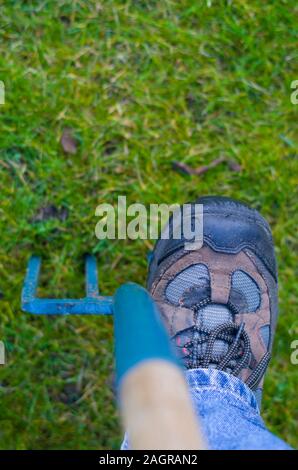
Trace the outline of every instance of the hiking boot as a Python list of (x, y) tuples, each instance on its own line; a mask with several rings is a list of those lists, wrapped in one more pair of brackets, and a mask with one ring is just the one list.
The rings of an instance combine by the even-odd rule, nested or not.
[(260, 405), (264, 376), (270, 359), (277, 318), (277, 270), (272, 237), (269, 225), (257, 211), (235, 200), (224, 197), (211, 196), (199, 198), (195, 203), (203, 205), (203, 245), (199, 250), (187, 251), (185, 247), (186, 238), (174, 239), (172, 222), (173, 218), (169, 219), (170, 235), (169, 239), (159, 239), (155, 246), (149, 268), (147, 287), (160, 309), (161, 314), (170, 335), (179, 350), (184, 365), (187, 369), (206, 368), (215, 368), (236, 376), (247, 384), (254, 392)]

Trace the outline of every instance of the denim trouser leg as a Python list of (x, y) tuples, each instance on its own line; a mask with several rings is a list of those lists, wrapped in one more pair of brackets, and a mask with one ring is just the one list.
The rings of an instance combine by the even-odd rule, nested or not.
[(267, 430), (260, 415), (257, 403), (253, 393), (241, 380), (227, 373), (213, 369), (194, 369), (186, 371), (186, 377), (196, 412), (199, 417), (208, 445), (209, 449), (223, 449), (227, 450), (240, 449), (291, 449), (288, 445)]
[[(241, 380), (227, 373), (213, 369), (194, 369), (186, 371), (186, 379), (188, 383), (195, 410), (199, 418), (209, 449), (226, 450), (245, 450), (250, 449), (269, 450), (273, 449), (280, 450), (292, 449), (287, 444), (267, 430), (260, 414), (254, 394)], [(126, 436), (121, 447), (124, 451), (130, 447)]]

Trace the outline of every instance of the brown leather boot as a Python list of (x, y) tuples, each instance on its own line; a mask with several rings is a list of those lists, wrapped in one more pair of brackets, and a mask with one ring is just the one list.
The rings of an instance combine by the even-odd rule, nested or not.
[[(270, 358), (277, 318), (277, 273), (273, 242), (269, 225), (259, 213), (243, 204), (228, 198), (211, 196), (198, 199), (196, 204), (203, 204), (204, 240), (202, 248), (195, 251), (186, 251), (185, 246), (185, 239), (159, 239), (154, 249), (149, 269), (148, 288), (159, 307), (168, 330), (180, 353), (186, 368), (216, 368), (236, 376), (245, 382), (255, 393), (260, 405), (264, 377)], [(171, 218), (169, 223), (171, 235)]]

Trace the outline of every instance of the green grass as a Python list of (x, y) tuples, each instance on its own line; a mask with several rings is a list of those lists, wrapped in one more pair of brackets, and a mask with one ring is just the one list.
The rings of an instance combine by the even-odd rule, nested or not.
[[(279, 265), (280, 285), (280, 315), (273, 357), (266, 382), (263, 412), (268, 428), (297, 447), (297, 404), (298, 367), (290, 364), (291, 342), (298, 337), (297, 302), (297, 145), (297, 107), (290, 103), (291, 82), (298, 78), (296, 1), (202, 1), (184, 0), (162, 1), (28, 1), (5, 0), (0, 7), (0, 79), (6, 84), (6, 104), (0, 107), (1, 140), (0, 145), (0, 337), (6, 344), (8, 361), (0, 370), (0, 446), (4, 449), (82, 449), (117, 448), (121, 435), (111, 384), (113, 380), (113, 335), (111, 318), (43, 318), (24, 315), (20, 309), (20, 292), (28, 256), (34, 252), (41, 253), (45, 260), (41, 291), (50, 295), (77, 296), (82, 292), (81, 257), (88, 250), (98, 255), (101, 271), (101, 287), (104, 293), (112, 293), (120, 283), (130, 280), (146, 283), (146, 254), (150, 244), (142, 241), (98, 241), (94, 236), (96, 206), (102, 202), (116, 203), (118, 195), (127, 195), (128, 202), (157, 203), (185, 202), (203, 194), (223, 194), (241, 199), (260, 210), (272, 225)], [(232, 158), (243, 166), (242, 173), (233, 173), (222, 165), (201, 177), (180, 175), (172, 170), (171, 161), (176, 160), (195, 166), (207, 163), (222, 154)], [(52, 220), (32, 222), (41, 207), (52, 204), (69, 209), (66, 221)], [(79, 142), (77, 155), (65, 155), (59, 143), (65, 127), (73, 129)]]

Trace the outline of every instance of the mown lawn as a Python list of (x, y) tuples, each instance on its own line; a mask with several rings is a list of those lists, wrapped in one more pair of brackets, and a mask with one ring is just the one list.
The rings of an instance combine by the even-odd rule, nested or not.
[[(270, 429), (297, 447), (297, 404), (298, 366), (290, 363), (291, 342), (298, 337), (297, 302), (297, 145), (297, 106), (290, 103), (291, 82), (298, 78), (297, 57), (297, 1), (210, 1), (176, 0), (152, 1), (6, 0), (0, 5), (0, 79), (5, 83), (6, 103), (0, 106), (0, 293), (0, 336), (7, 349), (7, 364), (0, 369), (0, 446), (4, 449), (82, 449), (117, 448), (122, 438), (113, 397), (113, 332), (111, 319), (90, 317), (44, 318), (25, 315), (20, 309), (20, 293), (27, 260), (32, 252), (40, 253), (45, 258), (41, 294), (60, 296), (80, 296), (83, 291), (82, 256), (88, 250), (99, 256), (101, 291), (112, 294), (118, 285), (129, 280), (146, 283), (146, 255), (152, 242), (122, 240), (98, 241), (94, 235), (96, 206), (102, 202), (116, 203), (118, 195), (126, 195), (128, 202), (157, 203), (185, 202), (204, 194), (222, 194), (242, 199), (261, 211), (272, 224), (280, 272), (280, 316), (273, 357), (265, 386), (264, 418)], [(174, 160), (198, 167), (222, 155), (231, 158), (243, 167), (241, 172), (232, 172), (225, 163), (201, 176), (189, 176), (177, 173), (171, 166)], [(71, 129), (77, 141), (77, 147), (69, 154), (62, 148), (61, 137), (65, 129)]]

